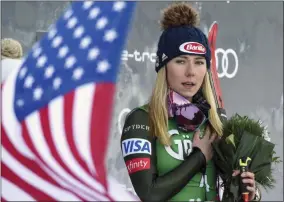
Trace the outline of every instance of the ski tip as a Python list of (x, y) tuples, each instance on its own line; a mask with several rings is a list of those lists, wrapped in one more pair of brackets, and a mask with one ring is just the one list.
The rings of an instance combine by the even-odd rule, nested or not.
[(217, 21), (213, 21), (213, 22), (210, 27), (209, 30), (209, 31), (213, 29), (212, 28), (215, 26), (218, 26), (218, 22)]

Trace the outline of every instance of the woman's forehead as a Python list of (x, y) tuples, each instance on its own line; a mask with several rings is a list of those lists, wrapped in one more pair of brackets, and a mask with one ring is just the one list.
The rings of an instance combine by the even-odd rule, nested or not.
[(192, 59), (205, 59), (205, 57), (201, 55), (192, 55), (184, 54), (186, 55), (181, 55), (175, 58), (179, 58)]

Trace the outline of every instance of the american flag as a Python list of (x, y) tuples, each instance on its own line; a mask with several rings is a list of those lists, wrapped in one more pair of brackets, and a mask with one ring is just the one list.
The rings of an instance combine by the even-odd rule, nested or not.
[(135, 2), (100, 2), (86, 1), (84, 2), (74, 2), (63, 14), (42, 39), (32, 49), (24, 61), (21, 67), (10, 75), (2, 87), (2, 106), (1, 139), (2, 153), (1, 164), (2, 168), (1, 177), (1, 201), (102, 201), (135, 200), (133, 196), (119, 188), (119, 184), (106, 173), (105, 162), (113, 103), (113, 99), (122, 49), (125, 43), (130, 23), (135, 6)]

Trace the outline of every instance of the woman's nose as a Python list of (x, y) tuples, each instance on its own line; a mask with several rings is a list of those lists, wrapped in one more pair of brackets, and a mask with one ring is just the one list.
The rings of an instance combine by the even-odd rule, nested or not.
[(189, 62), (185, 71), (185, 76), (188, 77), (194, 76), (195, 74), (193, 69), (193, 65)]

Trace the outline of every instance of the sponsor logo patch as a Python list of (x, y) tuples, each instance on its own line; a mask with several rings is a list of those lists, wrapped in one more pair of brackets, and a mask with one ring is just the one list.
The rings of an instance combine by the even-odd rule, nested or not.
[(182, 44), (181, 44), (179, 48), (180, 51), (187, 53), (201, 54), (205, 54), (206, 52), (206, 51), (205, 47), (201, 44), (197, 42), (186, 42)]
[(168, 57), (163, 53), (162, 57), (162, 61), (166, 60)]
[(125, 133), (131, 130), (145, 130), (149, 131), (149, 126), (146, 125), (134, 124), (133, 125), (126, 127), (123, 132)]
[(129, 139), (122, 141), (122, 149), (123, 157), (133, 154), (140, 154), (138, 153), (150, 154), (151, 156), (151, 143), (147, 140), (139, 138), (132, 138), (130, 139)]
[(126, 161), (126, 166), (129, 173), (130, 174), (134, 173), (138, 171), (150, 169), (150, 158), (136, 158)]

